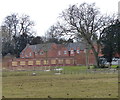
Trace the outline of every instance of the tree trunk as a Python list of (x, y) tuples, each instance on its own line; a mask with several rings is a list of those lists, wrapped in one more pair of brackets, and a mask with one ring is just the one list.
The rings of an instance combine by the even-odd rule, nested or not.
[(109, 69), (110, 67), (110, 70), (112, 65), (110, 61), (109, 63)]
[(99, 60), (98, 53), (96, 52), (94, 52), (95, 62), (96, 67), (99, 68)]
[(95, 59), (95, 64), (98, 69), (99, 66), (99, 60), (98, 53), (93, 45), (91, 45), (92, 49)]
[(86, 66), (89, 70), (90, 69), (89, 62), (89, 48), (86, 48)]

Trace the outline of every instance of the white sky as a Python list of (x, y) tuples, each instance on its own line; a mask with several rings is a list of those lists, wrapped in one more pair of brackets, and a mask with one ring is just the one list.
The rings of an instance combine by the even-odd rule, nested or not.
[(37, 33), (37, 35), (41, 35), (40, 36), (44, 35), (48, 28), (52, 25), (57, 21), (57, 18), (62, 11), (67, 8), (71, 4), (80, 4), (84, 2), (89, 3), (93, 3), (95, 2), (97, 7), (100, 8), (100, 9), (102, 13), (106, 13), (110, 14), (113, 13), (117, 13), (118, 11), (118, 1), (120, 1), (120, 0), (1, 0), (0, 5), (0, 24), (2, 23), (5, 17), (13, 13), (24, 14), (26, 14), (30, 16), (31, 20), (33, 20), (35, 23), (35, 29)]

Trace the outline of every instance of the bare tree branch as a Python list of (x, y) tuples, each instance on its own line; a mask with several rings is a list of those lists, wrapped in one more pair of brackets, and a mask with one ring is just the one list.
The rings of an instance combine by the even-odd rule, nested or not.
[[(78, 36), (88, 44), (92, 50), (96, 59), (96, 63), (97, 67), (99, 63), (98, 60), (98, 56), (100, 49), (99, 51), (100, 47), (98, 46), (100, 46), (101, 32), (103, 29), (109, 25), (114, 22), (114, 18), (110, 16), (105, 16), (101, 14), (99, 10), (95, 5), (95, 3), (91, 4), (84, 3), (78, 6), (79, 5), (73, 5), (69, 6), (69, 8), (63, 11), (60, 16), (59, 18), (60, 18), (57, 24), (56, 25), (56, 29), (55, 27), (54, 31), (56, 30), (60, 30), (55, 34), (62, 35), (69, 35), (70, 37), (74, 36), (72, 37), (77, 37), (78, 40)], [(96, 50), (95, 44), (96, 42), (97, 46), (98, 45)]]

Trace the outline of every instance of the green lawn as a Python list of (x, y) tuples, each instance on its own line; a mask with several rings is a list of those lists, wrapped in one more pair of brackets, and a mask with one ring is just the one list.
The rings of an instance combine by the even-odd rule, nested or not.
[(65, 70), (73, 71), (82, 70), (86, 70), (88, 68), (85, 66), (66, 66), (62, 67), (57, 67), (59, 68), (63, 68)]
[(113, 65), (110, 67), (115, 68), (119, 65)]
[[(20, 71), (16, 72), (3, 72), (3, 94), (1, 94), (7, 98), (48, 98), (48, 96), (52, 97), (53, 98), (117, 98), (118, 96), (118, 74), (112, 73), (92, 73), (84, 74), (86, 73), (72, 74), (68, 74), (54, 75), (54, 72), (47, 72), (35, 71), (36, 73), (36, 76), (32, 76), (32, 74), (34, 71)], [(70, 69), (75, 70), (74, 68), (70, 68)]]
[[(86, 70), (87, 68), (86, 66), (63, 66), (63, 67), (56, 67), (56, 68), (63, 68), (64, 70), (68, 70), (68, 71), (78, 71), (78, 70)], [(118, 65), (112, 65), (111, 68), (116, 68)], [(94, 69), (94, 66), (90, 66), (90, 69)], [(97, 69), (102, 69), (102, 68), (97, 68)], [(104, 68), (103, 68), (104, 69)]]

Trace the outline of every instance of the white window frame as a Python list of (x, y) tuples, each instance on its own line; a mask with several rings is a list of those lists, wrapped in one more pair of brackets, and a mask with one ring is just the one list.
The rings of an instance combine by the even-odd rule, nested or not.
[(36, 55), (39, 53), (35, 52), (35, 56)]
[(38, 54), (43, 55), (44, 52), (42, 51)]
[(74, 50), (71, 50), (70, 53), (73, 54), (74, 54)]
[(29, 56), (32, 56), (32, 53), (30, 51)]
[(78, 55), (80, 52), (80, 50), (77, 50)]
[(64, 54), (67, 54), (67, 52), (68, 51), (64, 50)]

